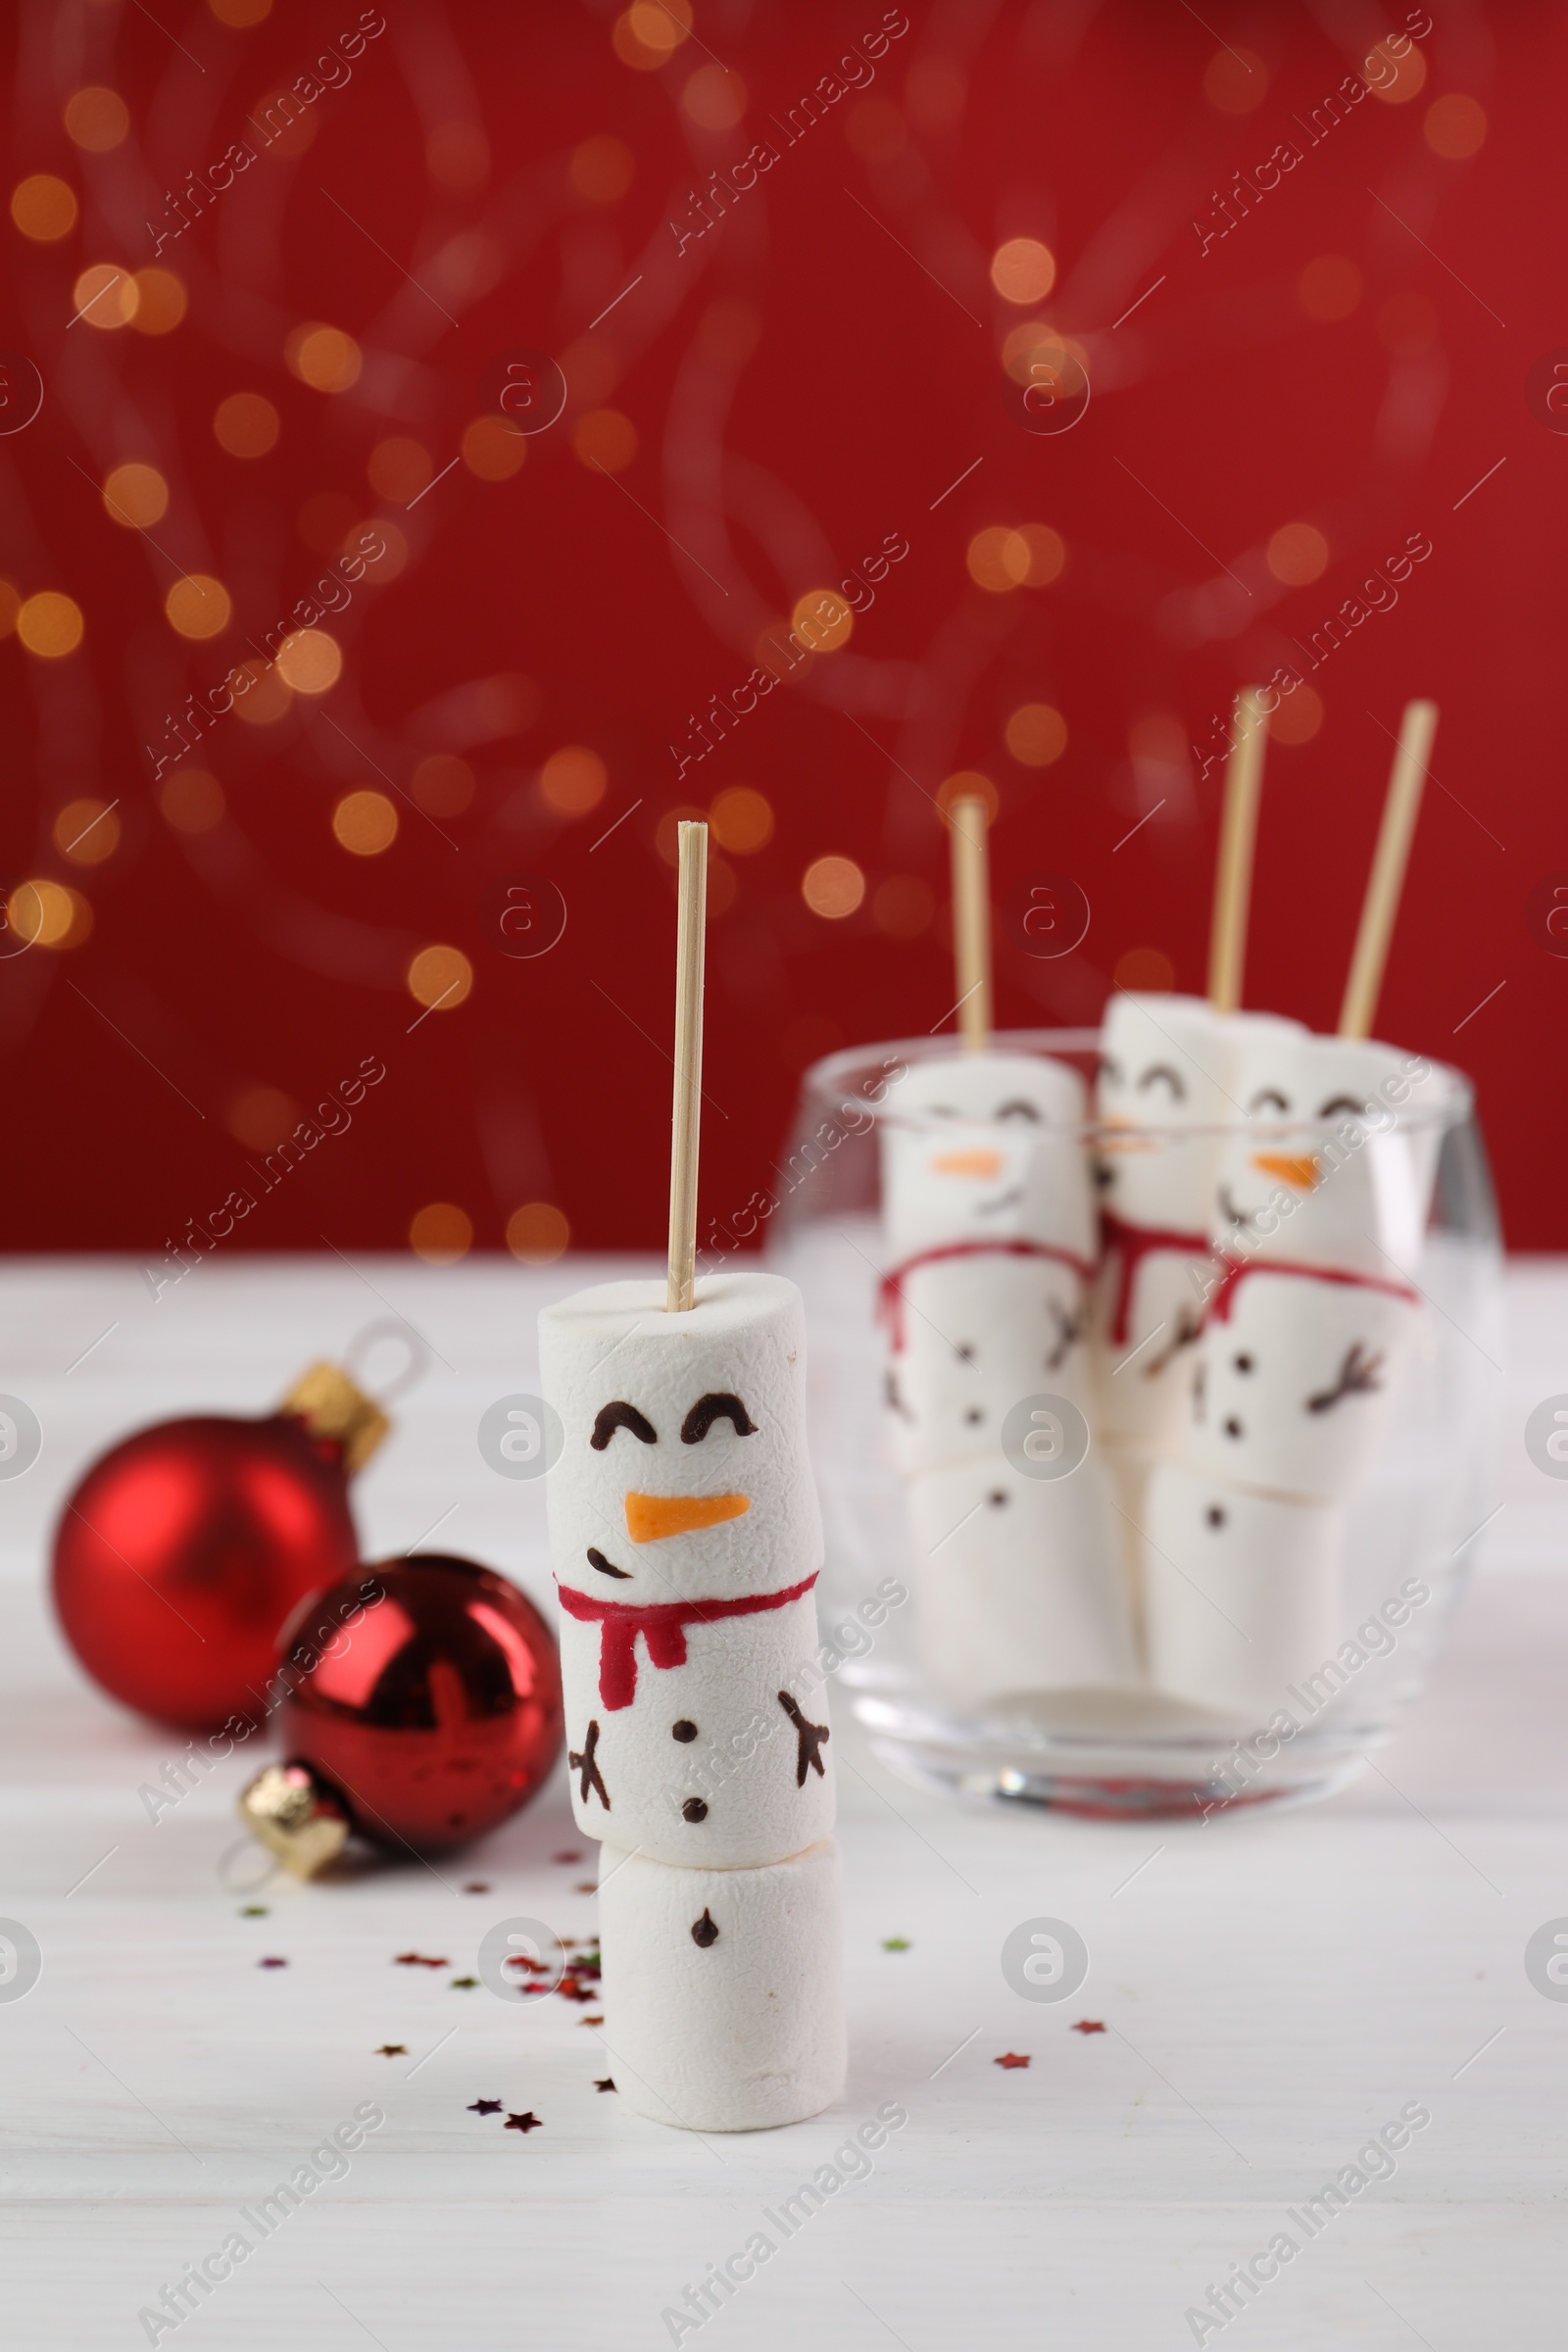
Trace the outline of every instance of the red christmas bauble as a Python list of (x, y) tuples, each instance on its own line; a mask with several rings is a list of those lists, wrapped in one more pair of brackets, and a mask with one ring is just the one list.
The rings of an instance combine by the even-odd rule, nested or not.
[(267, 1690), (281, 1626), (305, 1595), (352, 1570), (359, 1548), (348, 1500), (348, 1474), (368, 1457), (387, 1426), (381, 1413), (334, 1367), (316, 1366), (302, 1378), (277, 1415), (256, 1419), (194, 1417), (158, 1425), (131, 1436), (99, 1459), (65, 1503), (55, 1540), (52, 1584), (60, 1622), (80, 1663), (102, 1688), (125, 1704), (187, 1731), (211, 1731), (237, 1717), (258, 1724), (274, 1701)]
[[(564, 1717), (558, 1650), (550, 1627), (524, 1594), (501, 1575), (461, 1557), (416, 1554), (355, 1570), (340, 1590), (315, 1594), (281, 1637), (291, 1690), (281, 1714), (282, 1752), (340, 1797), (355, 1829), (394, 1851), (433, 1853), (470, 1841), (520, 1809), (547, 1780), (562, 1747)], [(318, 1628), (363, 1609), (352, 1624), (318, 1652)]]

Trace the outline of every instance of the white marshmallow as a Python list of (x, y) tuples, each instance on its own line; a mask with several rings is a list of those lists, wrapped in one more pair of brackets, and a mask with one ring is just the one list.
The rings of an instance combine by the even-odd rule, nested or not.
[(847, 2062), (842, 1982), (841, 1867), (837, 1844), (830, 1839), (764, 1868), (727, 1871), (676, 1868), (606, 1845), (602, 1854), (600, 1898), (608, 2043), (618, 2093), (636, 2111), (656, 2121), (698, 2131), (740, 2131), (787, 2125), (816, 2115), (842, 2094)]
[(1204, 1292), (1212, 1287), (1212, 1257), (1206, 1241), (1197, 1252), (1142, 1247), (1135, 1236), (1125, 1235), (1109, 1243), (1093, 1297), (1092, 1328), (1097, 1430), (1105, 1446), (1152, 1457), (1178, 1447), (1187, 1422), (1194, 1349), (1202, 1324)]
[(1388, 1045), (1326, 1037), (1259, 1036), (1244, 1045), (1237, 1059), (1235, 1091), (1253, 1132), (1225, 1140), (1217, 1166), (1214, 1237), (1223, 1248), (1268, 1257), (1394, 1277), (1418, 1265), (1437, 1162), (1438, 1128), (1414, 1123), (1442, 1104), (1450, 1085), (1446, 1073)]
[(1026, 1691), (1123, 1685), (1135, 1671), (1117, 1521), (1103, 1468), (1092, 1455), (1059, 1480), (1025, 1478), (1000, 1456), (930, 1471), (911, 1479), (906, 1489), (919, 1643), (927, 1674), (959, 1703), (975, 1706)]
[(732, 1869), (772, 1862), (811, 1845), (832, 1831), (836, 1788), (822, 1677), (811, 1665), (819, 1641), (813, 1595), (809, 1592), (780, 1608), (682, 1628), (683, 1663), (665, 1665), (649, 1656), (639, 1636), (635, 1700), (615, 1709), (606, 1703), (602, 1627), (574, 1619), (564, 1602), (560, 1636), (573, 1811), (580, 1832), (667, 1864)]
[(1086, 1095), (1083, 1082), (1067, 1064), (1035, 1054), (989, 1051), (938, 1055), (908, 1064), (886, 1088), (881, 1128), (885, 1234), (891, 1258), (900, 1261), (935, 1246), (960, 1240), (1028, 1238), (1054, 1245), (1086, 1261), (1095, 1255), (1095, 1215), (1084, 1133)]
[(1060, 1395), (1088, 1409), (1090, 1395), (1086, 1341), (1087, 1303), (1082, 1273), (1060, 1257), (1027, 1254), (1031, 1245), (965, 1250), (963, 1254), (920, 1259), (897, 1271), (883, 1291), (887, 1425), (895, 1460), (906, 1472), (996, 1452), (1005, 1415), (1023, 1398), (1046, 1392)]
[(1253, 1728), (1290, 1703), (1286, 1688), (1316, 1669), (1340, 1640), (1340, 1560), (1345, 1513), (1333, 1505), (1246, 1493), (1185, 1464), (1163, 1463), (1154, 1469), (1145, 1496), (1143, 1534), (1145, 1629), (1150, 1678), (1158, 1689)]
[[(750, 1271), (702, 1278), (692, 1311), (665, 1313), (663, 1284), (637, 1280), (590, 1288), (540, 1314), (542, 1385), (564, 1429), (564, 1452), (547, 1477), (548, 1515), (563, 1610), (562, 1670), (575, 1819), (583, 1833), (676, 1863), (734, 1867), (779, 1860), (824, 1837), (833, 1824), (833, 1780), (824, 1710), (806, 1671), (817, 1645), (811, 1584), (822, 1560), (820, 1525), (804, 1435), (805, 1339), (800, 1293), (781, 1277)], [(726, 1515), (693, 1526), (689, 1506), (718, 1500)], [(807, 1695), (800, 1730), (779, 1696)]]
[(1421, 1299), (1412, 1292), (1280, 1272), (1261, 1259), (1245, 1268), (1220, 1291), (1192, 1365), (1191, 1419), (1183, 1456), (1195, 1469), (1250, 1488), (1321, 1500), (1347, 1500), (1364, 1481), (1382, 1440), (1403, 1358), (1422, 1327)]

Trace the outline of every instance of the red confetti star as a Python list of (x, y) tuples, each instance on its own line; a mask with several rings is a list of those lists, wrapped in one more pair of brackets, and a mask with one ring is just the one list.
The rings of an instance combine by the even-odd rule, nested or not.
[(554, 1863), (563, 1866), (569, 1866), (577, 1864), (583, 1860), (583, 1854), (579, 1851), (572, 1850), (558, 1853), (553, 1856)]
[(1030, 2064), (1030, 2056), (1009, 2051), (994, 2059), (994, 2063), (1005, 2070), (1027, 2068)]
[(488, 1882), (469, 1882), (465, 1884), (463, 1889), (465, 1893), (477, 1895), (489, 1893), (492, 1889)]
[(470, 2104), (468, 2111), (484, 2116), (502, 2111), (502, 2101), (481, 2098)]
[(540, 2127), (541, 2120), (529, 2111), (521, 2114), (508, 2113), (504, 2129), (514, 2129), (526, 2133), (532, 2130)]
[(407, 2045), (395, 2044), (379, 2045), (374, 2054), (378, 2054), (389, 2057), (393, 2055), (407, 2054)]
[(586, 2017), (579, 2021), (582, 2026), (593, 2029), (602, 2027), (605, 2021), (604, 2016), (600, 2014)]
[(1102, 2034), (1107, 2030), (1102, 2022), (1087, 2020), (1076, 2021), (1070, 2030), (1086, 2035), (1093, 2034)]
[(598, 1890), (597, 1881), (575, 1882), (572, 1889), (580, 1894), (595, 1894)]
[(268, 1969), (283, 1968), (289, 1964), (285, 1958), (277, 1956), (265, 1956), (259, 1960), (258, 1966)]
[(615, 2082), (610, 2078), (605, 2079), (596, 2079), (595, 2083), (596, 2090), (602, 2093), (616, 2091)]
[(443, 1956), (432, 1956), (422, 1955), (414, 1950), (395, 1956), (394, 1964), (406, 1966), (419, 1965), (434, 1969), (444, 1968), (451, 1965), (450, 1960)]

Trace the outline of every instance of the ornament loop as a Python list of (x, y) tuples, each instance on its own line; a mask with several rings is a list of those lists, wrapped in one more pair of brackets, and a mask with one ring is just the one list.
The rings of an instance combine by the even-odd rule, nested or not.
[[(415, 1328), (398, 1316), (374, 1320), (361, 1329), (350, 1343), (344, 1357), (344, 1366), (352, 1378), (383, 1408), (404, 1395), (422, 1378), (430, 1360), (431, 1349)], [(378, 1390), (371, 1390), (364, 1377), (363, 1368), (376, 1345), (386, 1339), (401, 1341), (407, 1350), (407, 1362), (391, 1381)]]

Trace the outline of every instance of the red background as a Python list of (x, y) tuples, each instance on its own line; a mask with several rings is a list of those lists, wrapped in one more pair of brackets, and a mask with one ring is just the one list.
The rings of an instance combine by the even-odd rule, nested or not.
[[(1202, 988), (1220, 769), (1134, 766), (1129, 732), (1152, 711), (1201, 744), (1239, 683), (1271, 672), (1411, 532), (1434, 553), (1314, 678), (1326, 715), (1312, 741), (1269, 750), (1247, 999), (1332, 1025), (1402, 701), (1430, 692), (1444, 713), (1378, 1030), (1474, 1071), (1514, 1245), (1563, 1246), (1568, 1107), (1556, 1076), (1565, 965), (1531, 928), (1530, 895), (1568, 858), (1561, 808), (1561, 482), (1568, 447), (1527, 396), (1532, 366), (1567, 339), (1561, 105), (1568, 28), (1557, 7), (1434, 5), (1424, 88), (1410, 104), (1364, 103), (1206, 255), (1190, 226), (1237, 167), (1250, 172), (1404, 11), (1207, 6), (1056, 4), (910, 6), (910, 30), (715, 230), (678, 255), (666, 222), (710, 167), (731, 165), (881, 9), (700, 0), (694, 37), (650, 73), (616, 56), (608, 8), (386, 0), (387, 30), (314, 107), (315, 138), (291, 161), (264, 156), (162, 259), (190, 296), (183, 323), (165, 337), (66, 325), (89, 262), (145, 267), (164, 192), (221, 155), (249, 108), (358, 18), (354, 0), (289, 5), (237, 31), (203, 7), (21, 0), (9, 180), (55, 172), (82, 203), (63, 243), (30, 244), (6, 221), (10, 328), (47, 387), (38, 420), (0, 443), (6, 577), (81, 606), (83, 646), (60, 662), (0, 643), (0, 882), (54, 875), (91, 902), (89, 939), (0, 960), (11, 1248), (159, 1250), (247, 1178), (233, 1106), (264, 1086), (305, 1111), (369, 1054), (387, 1066), (347, 1135), (317, 1151), (239, 1226), (230, 1247), (401, 1246), (421, 1203), (457, 1202), (491, 1249), (520, 1201), (558, 1202), (579, 1247), (662, 1243), (674, 904), (657, 820), (746, 782), (776, 811), (710, 938), (704, 1208), (744, 1202), (783, 1142), (797, 1068), (829, 1047), (939, 1024), (955, 994), (941, 921), (903, 941), (877, 927), (877, 885), (914, 874), (945, 899), (945, 836), (928, 795), (961, 766), (995, 781), (995, 895), (1041, 868), (1074, 876), (1094, 912), (1077, 954), (1034, 962), (999, 931), (998, 1022), (1093, 1021), (1124, 956), (1157, 949), (1183, 988)], [(269, 729), (220, 719), (197, 756), (226, 793), (224, 822), (193, 837), (165, 821), (146, 750), (184, 694), (218, 679), (324, 568), (295, 519), (324, 490), (405, 531), (407, 567), (329, 622), (347, 657), (340, 684)], [(573, 454), (578, 396), (508, 482), (455, 468), (406, 515), (367, 488), (368, 456), (392, 431), (452, 459), (493, 355), (521, 344), (564, 355), (639, 272), (643, 281), (590, 336), (606, 402), (636, 426), (638, 454), (613, 481)], [(681, 785), (669, 748), (692, 710), (746, 676), (759, 628), (897, 532), (910, 544), (845, 646), (773, 694)], [(993, 249), (1017, 233), (1045, 239), (1059, 263), (1048, 315), (1086, 341), (1096, 396), (1073, 431), (1032, 435), (1006, 407)], [(336, 798), (463, 742), (448, 695), (513, 673), (538, 688), (530, 725), (467, 745), (479, 791), (440, 836), (411, 808), (385, 856), (347, 856), (329, 822)], [(1061, 532), (1069, 561), (1054, 587), (987, 595), (964, 568), (977, 530), (1032, 521)], [(486, 895), (525, 871), (553, 877), (570, 908), (564, 938), (532, 962), (496, 952)], [(368, 359), (354, 389), (326, 397), (289, 373), (284, 340), (308, 318), (347, 328)], [(154, 544), (107, 519), (96, 486), (128, 458), (157, 464), (172, 493)], [(601, 807), (568, 821), (540, 796), (540, 762), (568, 742), (597, 749), (611, 771)], [(178, 570), (214, 572), (235, 600), (230, 631), (193, 647), (162, 614)], [(405, 967), (431, 941), (460, 946), (475, 968), (467, 1001), (416, 1022)], [(213, 409), (233, 390), (265, 391), (283, 416), (276, 450), (246, 464), (218, 447)], [(61, 806), (90, 792), (120, 801), (116, 855), (75, 868), (53, 842)], [(132, 128), (112, 154), (82, 155), (60, 117), (81, 82), (121, 89)], [(448, 122), (482, 123), (492, 166), (467, 195), (433, 184), (425, 142)], [(744, 121), (705, 131), (682, 109), (704, 43), (746, 82)], [(1442, 160), (1424, 135), (1428, 105), (1456, 90), (1480, 100), (1490, 130), (1471, 160)], [(572, 192), (572, 149), (608, 132), (632, 151), (631, 187), (611, 205)], [(1348, 256), (1365, 280), (1350, 316), (1323, 324), (1302, 308), (1299, 273), (1321, 255)], [(1038, 699), (1066, 716), (1065, 757), (1032, 770), (1004, 749), (1007, 713)], [(809, 912), (800, 877), (824, 853), (856, 859), (869, 896), (842, 922)], [(1262, 551), (1290, 520), (1313, 522), (1331, 549), (1320, 580), (1282, 590)], [(1261, 102), (1237, 116), (1204, 95), (1221, 42), (1262, 61)], [(466, 297), (437, 271), (442, 247), (476, 228), (496, 243), (497, 282)]]

